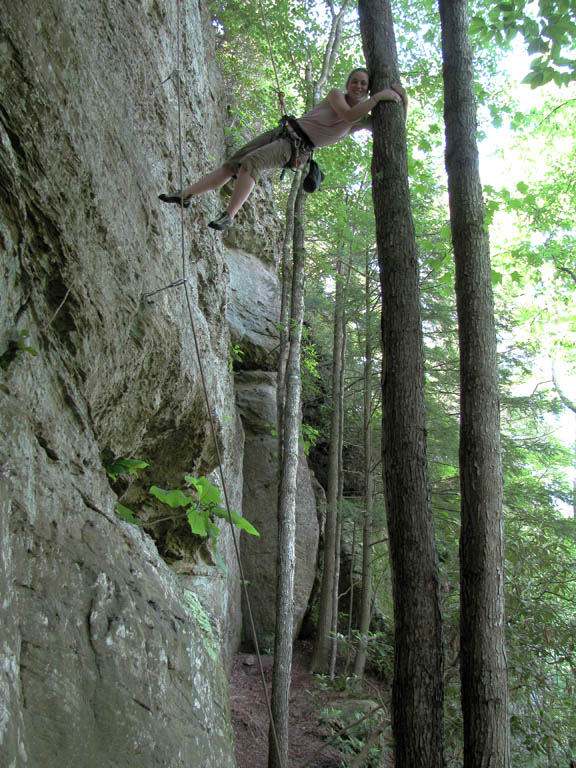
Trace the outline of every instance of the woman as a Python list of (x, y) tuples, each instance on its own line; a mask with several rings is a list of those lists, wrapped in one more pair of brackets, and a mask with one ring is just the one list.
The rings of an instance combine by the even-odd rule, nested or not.
[(379, 101), (401, 102), (406, 110), (407, 94), (399, 84), (368, 97), (369, 77), (366, 69), (358, 68), (351, 72), (347, 79), (345, 92), (334, 87), (321, 102), (299, 119), (292, 122), (284, 122), (280, 127), (264, 133), (244, 146), (219, 168), (184, 190), (158, 195), (163, 202), (181, 204), (185, 207), (189, 206), (191, 197), (213, 190), (219, 189), (232, 178), (236, 179), (227, 209), (216, 219), (208, 223), (210, 227), (220, 231), (230, 229), (237, 213), (249, 196), (262, 170), (287, 167), (297, 168), (304, 164), (311, 149), (336, 143), (355, 131), (373, 128), (369, 113)]

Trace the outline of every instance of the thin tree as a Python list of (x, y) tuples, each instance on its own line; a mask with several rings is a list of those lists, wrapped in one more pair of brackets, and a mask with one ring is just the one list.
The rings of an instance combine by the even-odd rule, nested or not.
[[(562, 386), (556, 371), (556, 362), (555, 358), (552, 358), (552, 377), (555, 390), (564, 406), (571, 411), (576, 418), (576, 400), (570, 397)], [(572, 449), (573, 453), (573, 467), (572, 504), (572, 516), (576, 518), (576, 440), (574, 440)]]
[[(435, 544), (426, 443), (424, 388), (424, 369), (417, 254), (408, 183), (406, 137), (403, 116), (398, 106), (391, 103), (382, 103), (374, 111), (372, 178), (382, 296), (382, 329), (383, 363), (382, 388), (383, 429), (382, 440), (383, 471), (391, 563), (395, 630), (395, 656), (392, 701), (392, 720), (396, 765), (403, 768), (440, 768), (444, 765), (442, 624), (440, 611), (438, 561)], [(399, 82), (396, 46), (389, 0), (359, 0), (360, 24), (364, 50), (373, 89), (378, 90)]]
[(460, 445), (459, 449), (461, 498), (460, 581), (461, 690), (464, 728), (464, 768), (507, 768), (510, 764), (510, 740), (508, 720), (508, 693), (504, 606), (504, 557), (502, 511), (502, 484), (497, 357), (488, 233), (486, 228), (478, 159), (476, 112), (473, 84), (473, 58), (468, 32), (467, 0), (439, 0), (442, 34), (443, 70), (445, 101), (446, 156), (452, 236), (456, 273), (456, 292), (460, 353)]
[(365, 266), (365, 309), (366, 327), (365, 331), (364, 382), (363, 425), (364, 469), (364, 511), (362, 549), (362, 580), (359, 631), (360, 637), (354, 663), (354, 675), (360, 682), (363, 678), (367, 655), (368, 639), (371, 618), (372, 596), (372, 532), (374, 507), (373, 492), (372, 463), (372, 378), (373, 356), (372, 343), (370, 279), (371, 254), (367, 250)]
[[(340, 571), (341, 564), (343, 496), (344, 488), (343, 450), (344, 442), (344, 378), (346, 366), (346, 345), (347, 341), (346, 314), (344, 311), (341, 322), (343, 336), (340, 353), (342, 358), (339, 367), (340, 380), (338, 394), (338, 400), (334, 402), (340, 413), (339, 417), (338, 450), (338, 483), (336, 507), (336, 530), (334, 560), (334, 573), (332, 587), (332, 622), (330, 642), (330, 662), (329, 669), (330, 679), (334, 680), (336, 667), (338, 644), (338, 615)], [(350, 269), (348, 269), (347, 284), (349, 279)]]
[[(295, 518), (301, 413), (301, 380), (300, 376), (301, 342), (304, 310), (306, 194), (300, 183), (295, 201), (293, 219), (289, 208), (287, 219), (293, 230), (293, 256), (290, 300), (291, 312), (286, 326), (286, 309), (283, 313), (282, 333), (288, 332), (287, 359), (281, 348), (278, 391), (279, 411), (278, 419), (280, 464), (279, 469), (277, 569), (274, 659), (271, 702), (272, 718), (270, 725), (268, 763), (269, 768), (287, 768), (289, 751), (289, 697), (291, 680), (294, 615), (294, 582), (296, 522)], [(345, 0), (339, 13), (335, 11), (332, 2), (328, 3), (332, 16), (331, 26), (320, 81), (327, 79), (340, 41), (340, 31), (344, 10), (350, 0)], [(287, 239), (285, 237), (283, 281), (288, 279), (287, 258)], [(285, 283), (281, 292), (285, 308), (288, 304), (288, 291)]]
[(331, 413), (326, 496), (326, 517), (324, 533), (324, 557), (319, 604), (319, 611), (313, 655), (311, 665), (311, 671), (329, 673), (330, 665), (331, 633), (333, 629), (334, 611), (334, 590), (339, 588), (335, 585), (337, 540), (338, 528), (337, 521), (340, 475), (340, 446), (342, 438), (342, 420), (343, 410), (340, 406), (342, 383), (342, 371), (344, 364), (345, 319), (344, 304), (344, 265), (340, 257), (336, 268), (331, 389), (332, 408)]
[(280, 439), (282, 459), (280, 470), (278, 498), (278, 542), (274, 660), (271, 701), (272, 719), (270, 726), (268, 768), (287, 768), (289, 751), (289, 696), (291, 679), (294, 614), (294, 590), (297, 474), (299, 459), (299, 440), (301, 417), (301, 378), (300, 374), (301, 342), (304, 308), (305, 262), (304, 238), (305, 194), (301, 185), (302, 180), (299, 172), (298, 179), (300, 184), (295, 202), (294, 214), (292, 279), (290, 316), (288, 326), (288, 352), (286, 364), (284, 404)]

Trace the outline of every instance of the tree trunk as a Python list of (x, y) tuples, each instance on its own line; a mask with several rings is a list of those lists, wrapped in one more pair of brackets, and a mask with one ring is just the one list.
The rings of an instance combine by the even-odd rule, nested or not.
[[(565, 407), (571, 411), (576, 419), (576, 400), (570, 398), (561, 385), (556, 370), (556, 362), (554, 358), (552, 360), (552, 375), (554, 387), (561, 401)], [(576, 518), (576, 439), (572, 442), (573, 466), (572, 502), (572, 516)]]
[(335, 561), (334, 577), (332, 595), (332, 621), (330, 641), (329, 675), (331, 680), (334, 680), (337, 660), (338, 640), (337, 641), (338, 623), (339, 585), (341, 553), (342, 527), (341, 515), (337, 515), (336, 524)]
[[(291, 312), (288, 328), (290, 341), (284, 382), (282, 381), (284, 366), (281, 353), (278, 388), (278, 416), (280, 468), (279, 477), (277, 582), (275, 636), (275, 652), (272, 687), (272, 720), (270, 724), (268, 768), (287, 768), (289, 750), (289, 700), (292, 660), (294, 560), (295, 556), (295, 515), (296, 481), (299, 453), (301, 380), (300, 375), (301, 340), (304, 309), (305, 214), (306, 210), (306, 196), (300, 180), (296, 197), (293, 222), (288, 216), (287, 225), (293, 226), (293, 262)], [(336, 13), (330, 4), (332, 16), (330, 34), (320, 80), (328, 78), (340, 41), (340, 34), (345, 8), (350, 0), (344, 0), (340, 12)], [(287, 255), (287, 238), (284, 240), (283, 261)], [(315, 104), (316, 92), (312, 96)], [(286, 301), (284, 289), (282, 299)]]
[[(339, 396), (338, 406), (340, 413), (340, 424), (338, 444), (338, 482), (337, 505), (335, 560), (334, 576), (332, 598), (332, 623), (330, 649), (330, 679), (334, 681), (338, 649), (338, 622), (339, 592), (341, 561), (342, 533), (343, 529), (342, 520), (344, 484), (343, 457), (344, 427), (344, 383), (347, 335), (345, 318), (342, 317), (342, 331), (343, 337), (341, 353)], [(348, 271), (347, 283), (349, 278)]]
[[(392, 703), (392, 722), (396, 748), (395, 761), (399, 768), (441, 768), (443, 764), (443, 659), (438, 567), (430, 493), (426, 447), (423, 352), (416, 247), (408, 186), (406, 141), (402, 110), (398, 104), (383, 101), (374, 109), (373, 193), (382, 294), (383, 390), (383, 469), (391, 561), (395, 627), (395, 662)], [(398, 81), (396, 48), (389, 0), (358, 0), (364, 50), (374, 92)]]
[(299, 457), (299, 442), (301, 415), (301, 379), (300, 375), (301, 337), (304, 308), (305, 257), (304, 242), (304, 228), (305, 194), (300, 186), (295, 205), (293, 262), (290, 318), (289, 327), (289, 349), (286, 370), (286, 383), (282, 434), (283, 458), (279, 484), (278, 505), (278, 543), (274, 661), (271, 702), (272, 710), (272, 720), (270, 727), (268, 768), (287, 768), (289, 749), (289, 698), (291, 677), (294, 610), (293, 588), (294, 583), (296, 519), (296, 482)]
[(282, 472), (283, 458), (283, 433), (284, 405), (286, 393), (286, 367), (289, 350), (290, 305), (291, 297), (292, 269), (290, 263), (290, 258), (293, 248), (295, 208), (296, 198), (301, 181), (301, 174), (296, 173), (293, 178), (291, 187), (286, 206), (286, 217), (280, 269), (281, 279), (281, 300), (279, 330), (279, 357), (277, 387), (277, 422), (279, 478)]
[(461, 407), (460, 442), (461, 531), (460, 546), (461, 585), (461, 670), (465, 768), (506, 768), (510, 763), (507, 672), (505, 645), (503, 530), (502, 519), (502, 482), (496, 337), (494, 319), (488, 234), (484, 222), (484, 209), (478, 164), (476, 110), (473, 89), (472, 51), (468, 35), (468, 14), (466, 0), (439, 0), (442, 29), (443, 70), (445, 97), (446, 155), (452, 235), (456, 269), (456, 291), (460, 347)]
[(333, 623), (333, 595), (336, 565), (336, 542), (339, 478), (339, 448), (342, 430), (340, 401), (341, 395), (344, 340), (343, 271), (342, 261), (337, 264), (334, 319), (333, 354), (331, 392), (332, 406), (328, 460), (326, 518), (324, 536), (324, 562), (319, 603), (319, 614), (311, 670), (315, 672), (328, 673), (330, 666), (330, 639)]
[(372, 603), (372, 552), (373, 500), (372, 462), (372, 437), (371, 432), (372, 410), (372, 370), (373, 358), (370, 319), (371, 310), (370, 291), (370, 257), (367, 253), (366, 262), (365, 287), (365, 306), (366, 326), (364, 374), (363, 434), (364, 448), (364, 492), (365, 508), (363, 526), (361, 603), (359, 628), (360, 638), (355, 658), (354, 669), (354, 674), (360, 682), (363, 678), (367, 655), (367, 637), (370, 627)]
[(353, 521), (351, 550), (350, 561), (350, 576), (349, 603), (347, 627), (346, 663), (345, 664), (344, 675), (348, 676), (349, 669), (352, 658), (352, 653), (353, 643), (352, 639), (353, 619), (353, 615), (355, 611), (355, 580), (357, 524), (355, 520)]

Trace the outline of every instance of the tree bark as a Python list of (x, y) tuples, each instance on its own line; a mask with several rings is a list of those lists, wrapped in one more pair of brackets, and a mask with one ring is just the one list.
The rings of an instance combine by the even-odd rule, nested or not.
[(333, 597), (334, 585), (336, 569), (337, 517), (338, 505), (339, 473), (340, 462), (339, 457), (342, 428), (341, 418), (342, 412), (340, 405), (344, 356), (344, 297), (343, 266), (340, 260), (337, 265), (336, 276), (331, 394), (332, 407), (328, 458), (326, 518), (324, 536), (324, 561), (319, 602), (319, 614), (311, 670), (315, 672), (329, 673), (330, 667), (330, 654), (334, 604)]
[(287, 768), (289, 751), (289, 698), (291, 678), (294, 611), (294, 580), (296, 521), (295, 517), (301, 412), (301, 378), (300, 374), (301, 338), (304, 309), (305, 260), (304, 235), (305, 193), (300, 185), (295, 205), (293, 261), (288, 353), (282, 436), (283, 458), (280, 476), (278, 499), (278, 542), (274, 662), (271, 699), (272, 717), (270, 727), (268, 768)]
[(461, 672), (464, 731), (464, 768), (507, 768), (510, 764), (507, 669), (505, 645), (503, 526), (502, 521), (502, 485), (497, 358), (488, 234), (486, 230), (478, 161), (476, 111), (473, 87), (472, 51), (468, 35), (468, 13), (466, 0), (439, 0), (442, 29), (443, 70), (445, 98), (446, 156), (452, 236), (456, 271), (456, 291), (460, 349), (461, 406), (460, 437), (461, 536), (460, 542), (461, 592)]
[(279, 330), (279, 356), (277, 386), (277, 422), (279, 478), (282, 471), (283, 457), (283, 433), (284, 405), (286, 393), (286, 368), (289, 350), (290, 305), (291, 297), (292, 271), (290, 260), (293, 249), (295, 206), (296, 197), (301, 183), (301, 174), (296, 173), (293, 178), (291, 187), (286, 206), (286, 217), (280, 269), (281, 279), (281, 300)]
[(373, 505), (372, 456), (372, 436), (371, 432), (372, 412), (372, 376), (373, 356), (370, 317), (371, 311), (370, 288), (370, 257), (367, 252), (366, 261), (365, 286), (365, 311), (366, 321), (365, 344), (364, 379), (363, 430), (364, 454), (364, 494), (365, 508), (363, 525), (361, 602), (359, 628), (360, 638), (356, 652), (354, 667), (354, 675), (360, 682), (363, 678), (367, 655), (367, 636), (370, 628), (372, 601), (372, 545)]
[[(270, 768), (287, 768), (289, 749), (289, 697), (291, 678), (294, 607), (293, 588), (294, 584), (296, 479), (299, 454), (301, 381), (300, 374), (301, 340), (304, 309), (305, 263), (305, 228), (306, 194), (303, 190), (301, 179), (295, 201), (293, 222), (289, 217), (287, 223), (293, 227), (293, 264), (290, 320), (288, 324), (289, 340), (284, 382), (284, 367), (281, 348), (278, 389), (278, 417), (280, 466), (279, 477), (277, 582), (275, 634), (275, 652), (272, 687), (272, 719), (270, 726), (268, 764)], [(320, 79), (327, 78), (340, 41), (340, 32), (345, 8), (350, 0), (344, 0), (339, 14), (330, 6), (332, 13), (331, 30), (326, 50), (330, 52), (325, 58)], [(287, 257), (287, 238), (284, 239), (283, 258)], [(316, 92), (312, 88), (312, 97), (315, 104)], [(282, 300), (286, 301), (284, 290)]]
[[(392, 722), (396, 748), (395, 761), (399, 768), (441, 768), (443, 764), (443, 679), (442, 626), (439, 599), (438, 561), (435, 545), (426, 448), (423, 349), (415, 236), (409, 197), (405, 130), (402, 109), (396, 103), (380, 102), (374, 111), (372, 178), (378, 252), (382, 292), (383, 390), (383, 469), (391, 561), (395, 627), (395, 661), (392, 702)], [(398, 81), (396, 46), (389, 0), (358, 0), (364, 50), (374, 92)]]

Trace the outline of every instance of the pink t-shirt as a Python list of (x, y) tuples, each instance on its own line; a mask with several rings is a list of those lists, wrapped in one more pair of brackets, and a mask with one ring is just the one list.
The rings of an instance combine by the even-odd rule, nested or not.
[(353, 131), (354, 127), (363, 122), (364, 117), (353, 123), (348, 122), (340, 118), (326, 98), (321, 101), (312, 109), (297, 120), (298, 123), (309, 137), (316, 147), (321, 147), (331, 145), (343, 139)]

